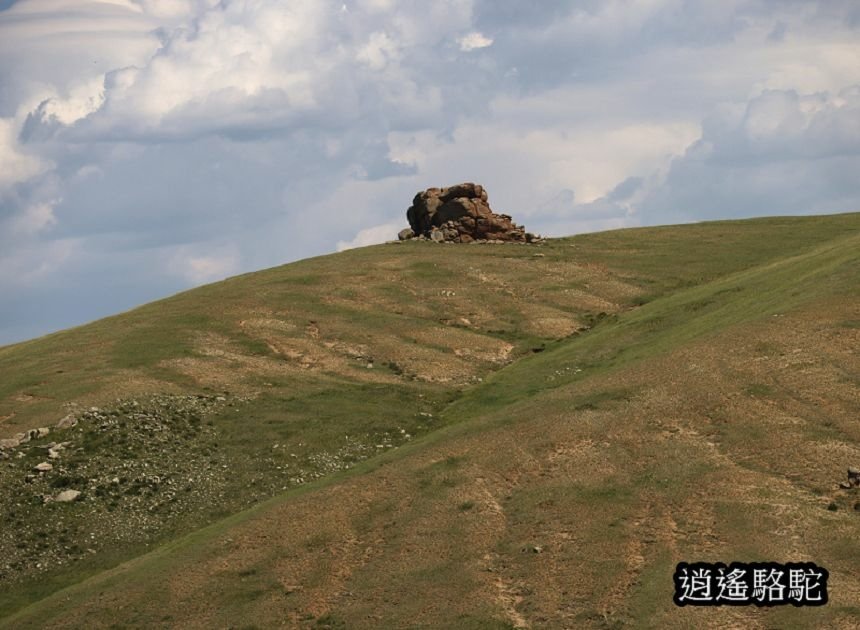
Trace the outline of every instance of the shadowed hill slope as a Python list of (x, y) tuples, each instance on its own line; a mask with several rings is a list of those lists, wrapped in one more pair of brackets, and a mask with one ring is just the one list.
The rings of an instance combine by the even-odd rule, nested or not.
[[(860, 214), (828, 217), (783, 218), (618, 231), (550, 241), (546, 246), (448, 246), (412, 243), (367, 248), (230, 279), (74, 330), (0, 349), (1, 393), (6, 435), (62, 416), (61, 401), (100, 405), (154, 391), (216, 395), (224, 399), (178, 454), (200, 468), (229, 471), (207, 483), (218, 491), (162, 515), (165, 524), (130, 538), (105, 539), (81, 559), (71, 555), (40, 571), (8, 569), (7, 612), (173, 537), (174, 542), (36, 603), (7, 620), (12, 627), (124, 625), (382, 627), (611, 627), (640, 619), (653, 626), (849, 627), (860, 611), (857, 496), (834, 489), (848, 464), (860, 462), (858, 355)], [(812, 560), (831, 570), (831, 605), (822, 610), (676, 610), (670, 601), (674, 562), (697, 560)], [(90, 495), (86, 501), (16, 508), (24, 521), (39, 514), (84, 528), (103, 501), (117, 501), (114, 521), (160, 495), (150, 489), (141, 495)], [(274, 498), (180, 539), (181, 528), (203, 524), (269, 497)], [(79, 458), (108, 458), (117, 445), (97, 442)], [(365, 447), (343, 462), (342, 442), (350, 435)], [(70, 439), (86, 444), (90, 420), (83, 420)], [(170, 472), (179, 480), (189, 473), (178, 463)], [(202, 439), (209, 459), (194, 459)]]

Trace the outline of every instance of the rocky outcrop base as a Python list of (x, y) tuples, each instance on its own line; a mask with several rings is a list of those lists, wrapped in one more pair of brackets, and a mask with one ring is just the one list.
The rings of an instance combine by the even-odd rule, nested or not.
[(476, 242), (504, 242), (537, 243), (542, 241), (541, 237), (525, 231), (525, 228), (514, 223), (510, 215), (494, 213), (489, 206), (487, 192), (480, 184), (463, 183), (445, 188), (430, 188), (417, 194), (407, 212), (410, 227), (401, 231), (398, 235), (399, 240), (428, 240), (438, 242), (469, 243)]

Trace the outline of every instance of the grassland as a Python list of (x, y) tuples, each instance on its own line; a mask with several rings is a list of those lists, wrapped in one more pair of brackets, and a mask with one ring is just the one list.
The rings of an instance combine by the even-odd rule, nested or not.
[[(83, 557), (65, 558), (37, 570), (40, 547), (29, 548), (21, 566), (4, 571), (0, 623), (13, 627), (626, 627), (855, 627), (860, 610), (859, 497), (836, 487), (848, 465), (860, 465), (860, 343), (860, 214), (763, 219), (617, 231), (553, 240), (543, 246), (461, 246), (409, 242), (360, 249), (229, 279), (79, 328), (0, 349), (0, 437), (54, 423), (67, 412), (153, 394), (220, 396), (226, 403), (203, 418), (205, 445), (192, 431), (168, 462), (177, 480), (196, 471), (228, 470), (230, 474), (204, 475), (203, 500), (165, 514), (160, 526), (128, 535), (121, 509), (112, 513), (114, 525)], [(671, 602), (671, 573), (678, 560), (813, 560), (831, 571), (831, 604), (823, 609), (676, 609)], [(62, 519), (66, 537), (83, 530), (103, 499), (93, 497), (67, 505), (43, 505), (32, 496), (26, 518)], [(0, 482), (27, 496), (16, 459), (2, 465)], [(69, 440), (95, 445), (82, 421)], [(109, 467), (111, 448), (85, 453)], [(160, 457), (140, 447), (139, 458), (157, 469)]]

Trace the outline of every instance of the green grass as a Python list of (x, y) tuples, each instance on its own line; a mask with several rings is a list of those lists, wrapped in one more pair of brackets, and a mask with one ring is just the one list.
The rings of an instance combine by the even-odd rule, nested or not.
[(750, 396), (755, 397), (766, 397), (771, 396), (774, 392), (773, 388), (769, 385), (760, 383), (752, 383), (744, 389), (745, 393)]
[[(492, 289), (474, 288), (473, 302), (451, 300), (410, 305), (411, 292), (377, 281), (377, 259), (398, 256), (407, 282), (442, 289), (463, 267), (532, 260), (530, 247), (465, 247), (451, 257), (452, 248), (420, 243), (367, 248), (238, 277), (170, 298), (117, 317), (0, 350), (0, 402), (24, 390), (47, 400), (32, 403), (17, 419), (47, 417), (58, 401), (96, 395), (104, 381), (121, 370), (132, 370), (186, 390), (194, 383), (165, 364), (173, 359), (199, 358), (194, 339), (201, 331), (223, 336), (247, 355), (275, 359), (270, 348), (258, 338), (235, 328), (254, 308), (302, 328), (312, 319), (323, 330), (341, 324), (343, 341), (368, 347), (378, 367), (399, 380), (392, 383), (361, 382), (344, 373), (264, 373), (236, 377), (241, 386), (265, 387), (247, 403), (228, 408), (212, 419), (218, 433), (219, 449), (232, 458), (237, 484), (225, 496), (225, 506), (196, 522), (206, 526), (178, 539), (172, 530), (156, 551), (135, 558), (144, 549), (133, 546), (104, 553), (81, 567), (11, 588), (0, 598), (0, 617), (37, 601), (5, 623), (48, 621), (67, 596), (85, 600), (98, 592), (120, 589), (131, 580), (146, 586), (175, 567), (195, 562), (211, 551), (210, 541), (267, 510), (341, 481), (387, 467), (396, 468), (413, 456), (472, 434), (489, 433), (533, 419), (537, 407), (545, 414), (565, 414), (571, 424), (580, 422), (584, 413), (624, 414), (640, 393), (633, 387), (591, 387), (591, 382), (707, 338), (715, 338), (733, 326), (760, 321), (860, 285), (856, 252), (860, 250), (860, 214), (829, 217), (781, 218), (618, 231), (551, 241), (543, 250), (547, 260), (573, 260), (602, 265), (640, 292), (623, 300), (629, 311), (581, 313), (589, 332), (560, 339), (541, 338), (528, 331), (522, 304)], [(668, 501), (680, 499), (686, 485), (708, 477), (714, 468), (680, 450), (647, 452), (648, 462), (633, 462), (636, 479), (615, 476), (597, 485), (575, 481), (561, 486), (525, 486), (514, 491), (505, 507), (513, 530), (498, 548), (514, 556), (536, 514), (568, 504), (595, 514), (582, 531), (606, 542), (624, 535), (618, 524), (636, 496), (647, 489)], [(402, 360), (371, 346), (379, 330), (404, 336), (433, 324), (458, 307), (493, 309), (484, 334), (514, 342), (516, 362), (483, 373), (483, 382), (469, 387), (410, 379)], [(261, 489), (250, 510), (241, 500), (251, 480), (272, 475), (272, 465), (309, 466), (315, 455), (337, 451), (346, 436), (361, 436), (366, 445), (408, 433), (415, 437), (354, 466), (278, 495), (279, 485)], [(415, 475), (416, 501), (428, 504), (454, 493), (468, 481), (469, 456), (451, 456), (420, 468)], [(223, 584), (239, 584), (227, 605), (229, 619), (241, 618), (245, 607), (279, 588), (265, 567), (244, 569)], [(653, 601), (666, 561), (665, 553), (652, 559), (630, 601), (635, 615), (656, 615)], [(458, 565), (444, 562), (414, 574), (415, 584), (435, 585), (456, 576)], [(379, 521), (396, 517), (394, 502), (379, 505), (358, 530), (371, 532)], [(360, 309), (370, 290), (382, 300), (404, 302), (402, 311)], [(464, 627), (510, 627), (489, 613), (459, 618)], [(751, 426), (724, 438), (729, 445), (762, 438), (761, 428)], [(747, 397), (770, 397), (773, 386), (752, 381), (745, 389)], [(340, 627), (348, 621), (334, 612), (314, 619), (319, 627)], [(566, 308), (558, 299), (567, 286), (553, 279), (551, 305)], [(476, 501), (456, 498), (456, 512), (473, 513)], [(306, 542), (317, 551), (329, 543), (328, 533)], [(623, 448), (614, 444), (606, 456), (623, 462)], [(444, 345), (427, 342), (421, 347), (444, 356)], [(527, 287), (531, 271), (508, 282)], [(341, 279), (338, 291), (325, 291), (334, 275)], [(853, 320), (844, 320), (842, 328), (854, 328)], [(212, 523), (225, 510), (232, 515)], [(104, 571), (128, 560), (119, 570)], [(346, 301), (332, 304), (332, 294)]]
[(663, 602), (672, 597), (672, 585), (666, 581), (666, 575), (672, 575), (675, 567), (668, 549), (660, 547), (653, 557), (648, 558), (642, 571), (639, 575), (630, 597), (629, 613), (625, 617), (625, 626), (637, 621), (641, 624), (644, 620), (653, 619), (661, 611)]
[[(611, 326), (598, 327), (591, 333), (572, 343), (565, 341), (555, 343), (526, 363), (520, 362), (489, 377), (483, 387), (474, 390), (448, 409), (447, 414), (473, 414), (488, 407), (515, 403), (549, 387), (559, 387), (579, 379), (662, 354), (702, 337), (718, 335), (722, 330), (742, 322), (755, 321), (793, 308), (818, 296), (837, 294), (846, 286), (858, 286), (856, 253), (860, 248), (858, 235), (848, 235), (808, 252), (748, 270), (736, 272), (708, 283), (680, 290), (662, 299), (649, 303), (621, 318)], [(554, 379), (549, 379), (562, 366), (581, 366), (584, 373), (566, 372)], [(731, 292), (732, 298), (716, 299)], [(694, 310), (687, 307), (691, 304), (698, 305)]]

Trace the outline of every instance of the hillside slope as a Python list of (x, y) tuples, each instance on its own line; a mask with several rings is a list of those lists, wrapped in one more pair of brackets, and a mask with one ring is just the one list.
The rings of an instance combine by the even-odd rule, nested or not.
[[(860, 611), (860, 561), (855, 543), (860, 530), (859, 497), (835, 488), (847, 465), (860, 463), (860, 364), (860, 214), (826, 217), (769, 219), (619, 231), (554, 240), (545, 246), (453, 246), (413, 243), (366, 248), (230, 279), (71, 331), (0, 349), (0, 413), (4, 434), (57, 422), (71, 402), (103, 409), (80, 417), (78, 426), (24, 444), (1, 472), (9, 523), (0, 541), (7, 558), (3, 607), (10, 627), (130, 625), (380, 627), (610, 627), (642, 619), (650, 626), (851, 627)], [(700, 560), (811, 560), (831, 571), (831, 604), (825, 609), (675, 609), (670, 575), (678, 560)], [(23, 473), (44, 457), (40, 447), (60, 435), (72, 442), (53, 470), (26, 481)], [(77, 484), (86, 494), (73, 504), (45, 503), (41, 496)], [(173, 538), (171, 543), (106, 572), (105, 568)], [(183, 500), (164, 500), (171, 483), (187, 488)], [(57, 553), (60, 536), (75, 552)], [(183, 529), (214, 523), (183, 538)]]

